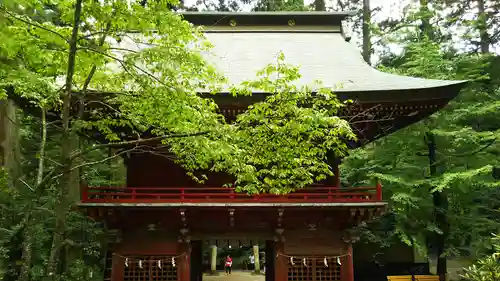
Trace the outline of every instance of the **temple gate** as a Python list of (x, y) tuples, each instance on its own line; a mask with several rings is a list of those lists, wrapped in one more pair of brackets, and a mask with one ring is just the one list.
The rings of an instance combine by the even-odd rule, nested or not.
[[(264, 194), (252, 196), (237, 193), (231, 188), (221, 187), (231, 179), (221, 174), (209, 174), (209, 180), (202, 186), (188, 177), (183, 169), (168, 159), (145, 153), (132, 153), (124, 158), (127, 168), (127, 187), (93, 187), (83, 186), (80, 206), (97, 219), (104, 221), (110, 232), (108, 281), (201, 281), (200, 254), (201, 241), (246, 239), (264, 241), (269, 252), (266, 257), (267, 269), (266, 281), (354, 281), (352, 245), (360, 238), (349, 230), (362, 222), (371, 220), (382, 214), (386, 208), (380, 183), (362, 187), (341, 186), (339, 171), (340, 159), (327, 159), (335, 176), (308, 188), (283, 196)], [(358, 141), (349, 145), (356, 148), (422, 119), (439, 110), (458, 94), (464, 83), (460, 81), (427, 80), (381, 73), (364, 62), (341, 23), (347, 17), (348, 13), (307, 12), (277, 13), (200, 13), (183, 13), (186, 20), (205, 27), (206, 35), (214, 46), (214, 55), (206, 54), (206, 59), (215, 64), (233, 84), (253, 78), (256, 71), (270, 63), (279, 51), (284, 53), (289, 63), (301, 65), (302, 78), (296, 83), (305, 84), (318, 79), (330, 87), (343, 83), (336, 91), (341, 99), (350, 99), (355, 101), (340, 114), (351, 121), (358, 136)], [(265, 97), (267, 93), (255, 93), (250, 97), (233, 98), (230, 94), (224, 92), (213, 96), (227, 120), (231, 121), (253, 103)], [(122, 46), (129, 49), (134, 46)]]

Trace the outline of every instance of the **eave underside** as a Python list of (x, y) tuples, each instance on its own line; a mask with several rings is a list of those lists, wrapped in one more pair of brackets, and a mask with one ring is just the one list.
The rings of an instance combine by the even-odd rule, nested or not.
[(161, 206), (157, 205), (143, 206), (86, 206), (79, 205), (91, 216), (98, 220), (105, 221), (110, 228), (129, 229), (147, 229), (150, 225), (154, 224), (156, 228), (160, 228), (178, 233), (180, 229), (185, 229), (194, 234), (222, 234), (243, 232), (250, 235), (254, 233), (275, 234), (275, 229), (345, 229), (376, 218), (384, 214), (388, 205), (384, 202), (368, 204), (313, 204), (269, 204), (264, 205), (248, 204), (225, 204), (205, 203)]

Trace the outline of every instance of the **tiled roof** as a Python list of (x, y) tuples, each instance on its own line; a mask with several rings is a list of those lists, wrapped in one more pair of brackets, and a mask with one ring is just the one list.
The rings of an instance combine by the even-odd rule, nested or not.
[[(274, 13), (270, 12), (254, 13), (200, 13), (183, 13), (185, 19), (197, 24), (206, 23), (206, 37), (215, 47), (209, 52), (202, 55), (209, 61), (229, 80), (229, 85), (221, 92), (226, 92), (231, 84), (238, 84), (243, 81), (256, 79), (256, 73), (270, 63), (276, 61), (278, 53), (283, 51), (287, 63), (300, 66), (301, 78), (295, 83), (299, 86), (311, 85), (318, 80), (323, 82), (323, 87), (330, 87), (342, 97), (351, 99), (388, 101), (403, 100), (425, 100), (439, 98), (453, 99), (466, 81), (454, 81), (423, 79), (390, 74), (381, 72), (368, 65), (363, 59), (358, 48), (346, 40), (339, 23), (349, 14), (344, 13), (310, 12), (300, 12)], [(125, 39), (118, 44), (120, 48), (136, 50), (148, 47)], [(270, 25), (261, 25), (263, 20)], [(138, 33), (133, 37), (142, 37)], [(290, 18), (294, 24), (290, 25)], [(200, 92), (207, 91), (200, 88)]]
[(222, 32), (206, 33), (207, 38), (215, 46), (210, 54), (204, 54), (207, 59), (214, 64), (228, 78), (230, 83), (239, 83), (245, 80), (254, 79), (257, 71), (274, 61), (280, 51), (284, 53), (287, 63), (300, 66), (301, 79), (297, 81), (297, 85), (310, 85), (316, 80), (321, 80), (326, 87), (336, 87), (336, 92), (361, 92), (384, 91), (433, 88), (463, 83), (465, 81), (450, 81), (423, 79), (389, 74), (378, 71), (365, 63), (360, 53), (352, 43), (347, 42), (340, 33), (308, 33), (302, 32), (298, 33), (286, 32), (275, 33), (261, 32), (238, 32), (234, 33)]

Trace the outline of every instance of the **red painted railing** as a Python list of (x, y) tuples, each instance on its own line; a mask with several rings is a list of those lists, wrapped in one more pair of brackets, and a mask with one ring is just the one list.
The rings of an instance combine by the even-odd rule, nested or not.
[(178, 188), (174, 187), (156, 188), (152, 188), (142, 187), (138, 188), (124, 187), (82, 187), (81, 199), (83, 203), (205, 203), (219, 203), (254, 202), (283, 203), (287, 202), (294, 203), (304, 203), (313, 202), (318, 203), (341, 202), (373, 202), (382, 201), (382, 189), (380, 183), (373, 187), (355, 187), (347, 188), (325, 187), (311, 187), (285, 195), (262, 194), (256, 195), (250, 195), (235, 192), (233, 188), (194, 187)]

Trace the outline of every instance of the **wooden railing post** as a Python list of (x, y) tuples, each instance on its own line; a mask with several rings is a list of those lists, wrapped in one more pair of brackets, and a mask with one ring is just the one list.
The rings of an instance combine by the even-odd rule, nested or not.
[(234, 189), (232, 186), (230, 189), (230, 199), (234, 199)]
[(185, 189), (183, 186), (180, 191), (181, 191), (181, 196), (180, 197), (181, 201), (184, 201), (185, 199)]
[(88, 186), (85, 182), (81, 184), (80, 187), (81, 196), (80, 200), (83, 201), (87, 201), (89, 198), (88, 190)]
[(380, 180), (377, 179), (376, 186), (376, 200), (378, 201), (382, 201), (382, 186)]
[(340, 197), (341, 196), (340, 192), (341, 184), (340, 177), (340, 173), (339, 164), (336, 164), (334, 167), (335, 185), (336, 197)]
[(136, 189), (134, 188), (132, 188), (132, 199), (134, 199), (135, 201), (136, 197)]

